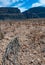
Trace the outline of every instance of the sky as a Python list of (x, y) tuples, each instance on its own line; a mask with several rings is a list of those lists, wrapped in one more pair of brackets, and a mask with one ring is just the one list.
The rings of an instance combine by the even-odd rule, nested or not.
[(0, 7), (18, 7), (21, 11), (22, 12), (29, 9), (30, 8), (34, 7), (43, 6), (45, 7), (45, 0), (0, 0)]

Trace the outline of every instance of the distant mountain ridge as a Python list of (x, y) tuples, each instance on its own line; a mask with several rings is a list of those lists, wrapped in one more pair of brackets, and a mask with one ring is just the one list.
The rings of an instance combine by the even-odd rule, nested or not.
[(45, 18), (45, 7), (40, 7), (42, 6), (38, 7), (35, 7), (31, 8), (28, 10), (24, 12), (23, 11), (24, 16), (28, 19), (29, 18)]
[(18, 8), (8, 7), (0, 7), (0, 19), (25, 19), (38, 18), (45, 18), (45, 7), (37, 7), (31, 8), (28, 10), (24, 12), (21, 12)]
[(18, 8), (8, 7), (0, 7), (0, 14), (4, 13), (3, 14), (5, 13), (14, 14), (12, 13), (16, 14), (14, 13), (20, 13), (20, 10)]
[(24, 19), (24, 18), (21, 12), (18, 8), (8, 7), (1, 7), (0, 10), (0, 19), (4, 19), (2, 20), (7, 19)]

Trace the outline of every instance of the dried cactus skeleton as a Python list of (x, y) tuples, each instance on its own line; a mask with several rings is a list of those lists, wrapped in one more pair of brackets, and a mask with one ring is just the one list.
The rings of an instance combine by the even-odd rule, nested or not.
[(3, 60), (2, 65), (19, 65), (18, 61), (18, 57), (19, 47), (20, 47), (19, 42), (17, 38), (15, 38), (12, 40), (11, 41), (8, 45), (6, 49), (5, 53), (3, 57)]

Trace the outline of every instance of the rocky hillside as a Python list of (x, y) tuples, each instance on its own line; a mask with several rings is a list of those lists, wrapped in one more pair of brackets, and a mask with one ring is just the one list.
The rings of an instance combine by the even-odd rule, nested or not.
[(1, 7), (0, 10), (0, 20), (3, 19), (3, 20), (7, 19), (5, 20), (9, 19), (13, 19), (17, 20), (17, 19), (19, 20), (22, 19), (20, 20), (25, 19), (38, 18), (45, 18), (45, 7), (37, 7), (31, 8), (28, 10), (24, 12), (21, 12), (18, 8), (8, 7)]
[[(3, 20), (5, 21), (0, 20), (0, 65), (2, 65), (3, 57), (5, 53), (7, 47), (10, 41), (17, 37), (18, 39), (18, 40), (20, 47), (19, 48), (21, 49), (18, 49), (18, 46), (17, 48), (19, 51), (17, 56), (15, 57), (18, 57), (18, 65), (45, 65), (45, 19), (36, 19), (30, 20), (32, 19), (28, 20), (20, 20), (16, 21), (12, 20)], [(6, 59), (5, 61), (6, 61), (5, 65), (8, 64), (6, 65), (10, 65), (9, 60)], [(12, 60), (13, 57), (12, 52), (9, 56), (8, 54), (9, 58), (10, 59)]]
[(38, 6), (40, 7), (35, 7), (31, 8), (28, 10), (22, 13), (24, 14), (24, 15), (27, 19), (32, 18), (45, 18), (45, 7), (44, 7)]
[(8, 7), (0, 7), (0, 20), (11, 19), (16, 19), (14, 20), (19, 19), (24, 19), (25, 17), (24, 16), (18, 8)]

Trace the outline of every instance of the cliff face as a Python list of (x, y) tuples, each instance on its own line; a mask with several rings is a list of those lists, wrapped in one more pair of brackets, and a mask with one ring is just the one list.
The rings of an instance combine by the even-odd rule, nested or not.
[(20, 10), (17, 8), (7, 7), (4, 7), (0, 8), (0, 19), (21, 19), (22, 18)]
[(0, 10), (0, 14), (15, 14), (20, 13), (20, 10), (18, 8), (6, 7), (1, 7)]

